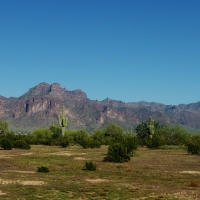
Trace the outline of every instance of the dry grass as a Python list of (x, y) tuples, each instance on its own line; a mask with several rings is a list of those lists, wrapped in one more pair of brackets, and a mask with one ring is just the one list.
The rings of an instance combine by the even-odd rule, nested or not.
[[(131, 161), (127, 163), (110, 163), (102, 161), (107, 151), (106, 145), (99, 149), (83, 149), (79, 146), (75, 146), (65, 149), (53, 146), (45, 146), (35, 145), (29, 150), (20, 150), (14, 149), (9, 151), (5, 150), (0, 150), (0, 184), (1, 188), (0, 193), (0, 199), (16, 199), (20, 200), (29, 199), (60, 199), (64, 200), (69, 199), (105, 199), (109, 200), (113, 199), (152, 200), (191, 200), (196, 200), (200, 199), (200, 191), (198, 186), (200, 182), (200, 170), (199, 165), (200, 157), (195, 155), (189, 155), (186, 151), (173, 149), (169, 150), (149, 150), (141, 147), (138, 151), (139, 156), (131, 158)], [(97, 171), (82, 171), (86, 160), (91, 160), (97, 164)], [(44, 165), (50, 169), (50, 173), (38, 173), (37, 168)]]

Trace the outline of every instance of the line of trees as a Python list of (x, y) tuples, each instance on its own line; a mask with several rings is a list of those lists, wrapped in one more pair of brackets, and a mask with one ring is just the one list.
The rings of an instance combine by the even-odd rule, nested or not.
[(25, 135), (15, 134), (8, 130), (8, 123), (0, 120), (0, 147), (4, 149), (21, 148), (26, 149), (30, 149), (30, 144), (41, 145), (55, 145), (63, 147), (67, 147), (71, 145), (79, 145), (84, 148), (99, 148), (103, 145), (108, 145), (108, 152), (103, 161), (116, 162), (122, 162), (129, 161), (131, 156), (135, 155), (135, 152), (139, 146), (144, 146), (150, 149), (157, 149), (167, 145), (170, 146), (174, 145), (179, 147), (184, 148), (190, 153), (195, 154), (200, 154), (200, 134), (190, 134), (184, 129), (178, 126), (163, 125), (156, 121), (151, 118), (149, 120), (140, 124), (136, 127), (134, 133), (132, 130), (128, 131), (124, 131), (122, 127), (119, 126), (114, 123), (109, 124), (109, 125), (102, 129), (95, 130), (91, 133), (89, 133), (85, 130), (65, 130), (63, 134), (61, 131), (61, 127), (52, 125), (48, 128), (44, 128), (38, 129), (29, 134)]

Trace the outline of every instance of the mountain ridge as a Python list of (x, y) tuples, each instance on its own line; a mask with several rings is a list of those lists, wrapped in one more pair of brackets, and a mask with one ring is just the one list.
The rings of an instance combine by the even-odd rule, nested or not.
[(16, 131), (32, 131), (37, 128), (50, 126), (52, 123), (57, 121), (58, 115), (60, 115), (63, 105), (66, 107), (65, 115), (69, 117), (69, 124), (68, 128), (73, 129), (83, 128), (91, 131), (94, 129), (101, 128), (112, 122), (114, 122), (120, 125), (124, 128), (133, 127), (142, 122), (147, 120), (150, 115), (157, 121), (164, 124), (177, 124), (187, 126), (193, 128), (200, 128), (200, 100), (196, 103), (173, 105), (166, 105), (161, 103), (140, 101), (138, 102), (132, 102), (126, 103), (119, 100), (114, 100), (107, 98), (101, 101), (95, 100), (90, 100), (87, 96), (87, 94), (80, 89), (70, 91), (65, 88), (62, 88), (59, 83), (48, 84), (48, 83), (43, 82), (31, 88), (25, 93), (19, 97), (11, 97), (7, 98), (0, 95), (0, 119), (8, 121), (11, 130)]

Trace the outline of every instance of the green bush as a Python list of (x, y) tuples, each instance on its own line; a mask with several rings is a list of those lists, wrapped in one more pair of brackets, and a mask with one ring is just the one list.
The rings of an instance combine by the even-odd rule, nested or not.
[(47, 145), (52, 145), (52, 131), (46, 128), (41, 128), (34, 131), (34, 132), (30, 134), (30, 138), (31, 144), (36, 144), (36, 145), (40, 144)]
[(1, 143), (1, 147), (6, 150), (11, 150), (13, 147), (13, 142), (10, 140), (6, 138), (2, 139)]
[(36, 171), (41, 172), (49, 172), (51, 171), (47, 168), (49, 167), (42, 166), (38, 167), (38, 170)]
[(139, 144), (138, 139), (135, 135), (136, 134), (130, 133), (126, 133), (128, 134), (124, 134), (121, 138), (119, 142), (123, 144), (123, 146), (127, 148), (127, 154), (133, 155), (135, 151), (136, 150), (137, 150)]
[(66, 138), (62, 139), (62, 140), (60, 144), (63, 148), (65, 148), (69, 146), (69, 142), (67, 138)]
[(176, 145), (181, 146), (185, 145), (185, 144), (188, 139), (188, 133), (182, 128), (178, 126), (173, 127), (171, 126), (162, 126), (158, 128), (156, 128), (155, 133), (152, 138), (147, 137), (143, 138), (139, 138), (141, 146), (147, 146), (147, 148), (153, 149), (157, 149), (164, 145)]
[(26, 141), (21, 139), (22, 140), (18, 140), (14, 141), (14, 148), (25, 149), (30, 149), (31, 147)]
[(9, 133), (8, 127), (8, 123), (1, 120), (0, 121), (0, 134), (5, 134)]
[(90, 171), (95, 171), (97, 166), (95, 162), (94, 164), (92, 161), (87, 162), (86, 160), (84, 168), (82, 169)]
[(114, 162), (120, 163), (127, 162), (130, 160), (130, 156), (127, 152), (127, 149), (123, 144), (119, 143), (113, 143), (109, 145), (108, 150), (107, 156), (103, 159), (105, 160), (103, 161)]
[(188, 153), (195, 154), (196, 154), (200, 155), (200, 134), (194, 134), (196, 135), (192, 135), (188, 141), (187, 144), (186, 143)]
[(100, 148), (101, 147), (101, 143), (98, 141), (93, 139), (93, 138), (89, 136), (84, 138), (80, 141), (79, 140), (79, 145), (86, 149), (87, 148)]
[(145, 138), (144, 140), (147, 148), (153, 149), (157, 149), (161, 146), (165, 144), (164, 143), (162, 139), (162, 137), (161, 137), (156, 133), (155, 133), (152, 138)]
[(119, 141), (119, 139), (120, 139), (122, 135), (124, 130), (123, 129), (123, 128), (119, 126), (114, 123), (109, 124), (106, 128), (105, 126), (105, 129), (103, 130), (104, 134), (104, 141), (106, 145), (108, 145), (114, 142)]

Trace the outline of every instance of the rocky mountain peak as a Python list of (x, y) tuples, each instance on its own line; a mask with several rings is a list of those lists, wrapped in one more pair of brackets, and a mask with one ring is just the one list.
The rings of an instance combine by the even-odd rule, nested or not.
[(50, 86), (48, 83), (42, 82), (44, 83), (41, 83), (32, 88), (29, 89), (28, 92), (27, 92), (23, 95), (20, 97), (31, 96), (36, 96), (43, 95), (47, 94)]
[(84, 102), (87, 98), (87, 94), (80, 89), (78, 89), (73, 91), (69, 91), (65, 88), (62, 88), (59, 83), (57, 83), (49, 84), (44, 82), (42, 83), (41, 83), (32, 88), (31, 88), (23, 95), (19, 98), (21, 99), (25, 98), (25, 99), (33, 97), (54, 97), (59, 98), (65, 100), (75, 100), (80, 101), (84, 100)]
[(155, 120), (165, 124), (169, 123), (182, 125), (194, 128), (200, 128), (200, 102), (188, 104), (179, 104), (178, 106), (166, 105), (160, 103), (140, 101), (142, 102), (133, 102), (127, 103), (120, 101), (107, 98), (102, 101), (95, 101), (88, 99), (86, 93), (79, 89), (71, 91), (61, 87), (60, 84), (56, 83), (50, 84), (43, 82), (31, 88), (23, 95), (19, 98), (6, 98), (0, 95), (0, 119), (7, 121), (13, 130), (31, 130), (42, 127), (47, 127), (51, 125), (52, 121), (56, 121), (62, 109), (63, 104), (66, 109), (65, 113), (69, 118), (69, 128), (73, 129), (80, 128), (91, 130), (102, 127), (111, 122), (117, 123), (125, 128), (134, 126), (137, 124), (147, 120), (151, 116)]

